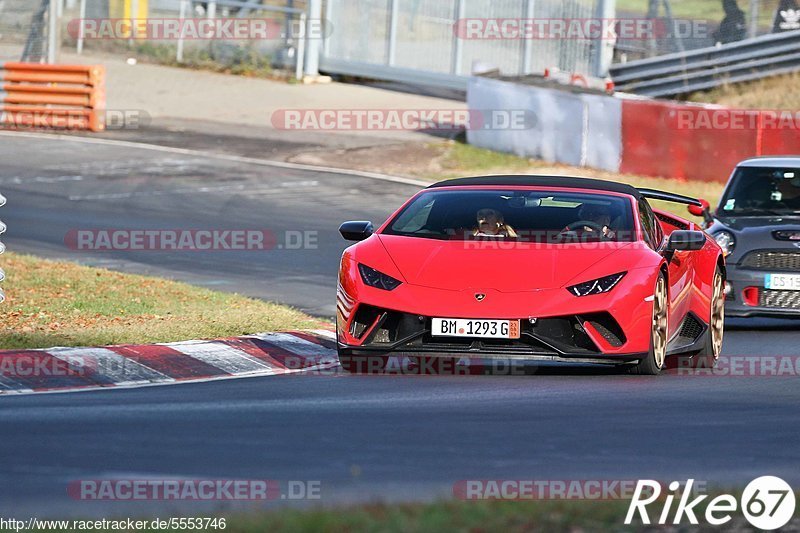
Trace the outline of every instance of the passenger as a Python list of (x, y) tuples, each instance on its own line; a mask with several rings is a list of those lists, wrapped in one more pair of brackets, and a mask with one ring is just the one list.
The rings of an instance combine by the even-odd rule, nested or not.
[(513, 228), (505, 223), (503, 214), (497, 210), (489, 208), (484, 208), (477, 211), (477, 226), (472, 230), (472, 235), (478, 237), (482, 236), (497, 237), (507, 237), (516, 238), (517, 234)]

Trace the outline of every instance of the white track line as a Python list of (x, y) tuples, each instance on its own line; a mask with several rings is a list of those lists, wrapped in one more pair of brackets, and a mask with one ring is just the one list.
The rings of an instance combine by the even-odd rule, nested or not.
[(23, 394), (28, 393), (32, 393), (33, 389), (26, 387), (12, 379), (4, 376), (0, 375), (0, 393), (5, 394), (11, 394), (18, 393)]
[(318, 336), (327, 338), (331, 340), (336, 340), (336, 334), (334, 331), (328, 330), (318, 329), (314, 329), (316, 330), (311, 330), (310, 333), (311, 333)]
[[(79, 365), (86, 365), (88, 377), (93, 370), (111, 380), (118, 376), (126, 380), (116, 383), (87, 385), (78, 388), (30, 389), (8, 377), (0, 376), (0, 397), (33, 394), (59, 394), (113, 389), (132, 389), (156, 386), (201, 383), (215, 381), (312, 372), (316, 370), (328, 370), (336, 360), (319, 360), (312, 366), (294, 369), (274, 368), (244, 352), (219, 342), (198, 340), (173, 343), (161, 343), (190, 357), (201, 360), (228, 373), (223, 375), (181, 380), (176, 380), (131, 359), (105, 348), (50, 348), (43, 351), (75, 366), (76, 373), (80, 369)], [(265, 333), (241, 338), (259, 338), (284, 344), (283, 348), (296, 353), (302, 351), (318, 356), (332, 354), (334, 350), (329, 350), (315, 343), (287, 334), (273, 334)], [(324, 330), (314, 330), (305, 332), (330, 337), (332, 332)], [(289, 335), (289, 340), (282, 336)]]
[(137, 142), (57, 134), (48, 134), (29, 132), (18, 132), (0, 131), (0, 136), (20, 137), (78, 142), (89, 144), (135, 148), (206, 158), (287, 169), (360, 177), (370, 179), (423, 187), (426, 187), (432, 183), (424, 181), (378, 173), (322, 166), (293, 163), (224, 154), (211, 153), (197, 150), (169, 147)]
[(45, 351), (49, 354), (68, 363), (81, 365), (89, 379), (94, 374), (108, 378), (116, 385), (134, 385), (154, 382), (156, 381), (165, 382), (176, 381), (170, 377), (106, 348), (54, 348)]
[(232, 375), (241, 375), (254, 373), (269, 374), (274, 374), (276, 369), (242, 351), (230, 346), (221, 343), (204, 341), (190, 341), (182, 343), (171, 343), (165, 345), (190, 357), (200, 360)]
[(273, 344), (296, 355), (311, 357), (330, 357), (334, 355), (334, 351), (316, 343), (301, 338), (287, 333), (265, 333), (250, 336), (250, 338), (256, 338)]

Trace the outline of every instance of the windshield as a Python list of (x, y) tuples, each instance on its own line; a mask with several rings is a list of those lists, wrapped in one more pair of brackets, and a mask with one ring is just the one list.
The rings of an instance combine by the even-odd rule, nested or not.
[(600, 194), (542, 191), (496, 190), (445, 190), (428, 191), (419, 196), (396, 216), (384, 230), (385, 234), (452, 240), (496, 239), (531, 242), (563, 243), (576, 240), (613, 241), (633, 241), (634, 227), (630, 201), (624, 197)]
[(719, 214), (723, 216), (739, 215), (744, 216), (800, 214), (800, 169), (785, 167), (741, 167), (736, 170), (726, 193), (720, 203)]

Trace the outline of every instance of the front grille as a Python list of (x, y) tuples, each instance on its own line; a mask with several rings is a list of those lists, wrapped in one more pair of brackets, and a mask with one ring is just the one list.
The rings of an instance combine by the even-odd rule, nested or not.
[(754, 251), (747, 254), (742, 261), (741, 266), (747, 268), (759, 270), (790, 271), (800, 271), (800, 252), (784, 251)]
[(792, 309), (800, 309), (800, 291), (772, 290), (761, 290), (759, 301), (761, 306), (773, 308)]
[(596, 353), (598, 349), (582, 328), (579, 320), (575, 316), (538, 319), (534, 325), (524, 319), (520, 321), (521, 339), (477, 339), (462, 337), (433, 337), (430, 333), (430, 322), (425, 333), (421, 338), (406, 345), (407, 349), (417, 348), (427, 350), (485, 350), (498, 353), (558, 354), (559, 350), (567, 352)]
[(484, 339), (460, 337), (432, 337), (431, 332), (431, 318), (394, 311), (361, 304), (356, 311), (349, 330), (351, 335), (362, 341), (360, 348), (369, 349), (388, 349), (399, 352), (450, 351), (470, 352), (484, 350), (488, 352), (514, 354), (557, 354), (561, 353), (589, 355), (598, 353), (599, 349), (583, 329), (583, 320), (590, 321), (613, 346), (620, 346), (627, 340), (619, 325), (606, 311), (580, 317), (576, 316), (552, 317), (539, 319), (532, 323), (526, 319), (520, 319), (521, 338), (517, 339)]

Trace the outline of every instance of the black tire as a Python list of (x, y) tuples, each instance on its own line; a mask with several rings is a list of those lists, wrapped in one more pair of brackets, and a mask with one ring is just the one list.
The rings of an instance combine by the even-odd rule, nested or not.
[(653, 311), (651, 331), (650, 348), (647, 355), (636, 364), (629, 368), (629, 373), (637, 375), (659, 375), (666, 365), (666, 349), (668, 330), (668, 295), (665, 275), (660, 271), (654, 290)]
[(724, 328), (724, 304), (725, 300), (724, 287), (725, 281), (721, 270), (717, 266), (712, 284), (712, 289), (711, 306), (708, 322), (708, 330), (703, 347), (695, 356), (702, 365), (707, 368), (713, 368), (718, 362), (722, 347)]

